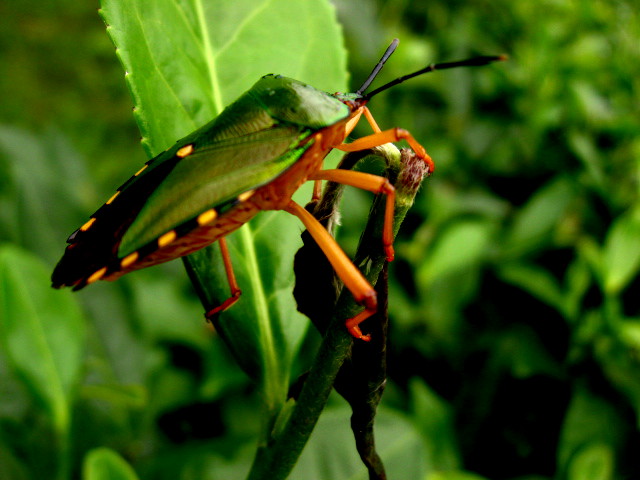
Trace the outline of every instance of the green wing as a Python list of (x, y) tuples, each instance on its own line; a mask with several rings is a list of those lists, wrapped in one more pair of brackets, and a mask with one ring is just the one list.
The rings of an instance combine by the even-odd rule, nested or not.
[[(90, 221), (71, 235), (68, 240), (69, 245), (53, 273), (52, 282), (55, 287), (72, 286), (76, 289), (84, 287), (90, 275), (107, 265), (110, 271), (118, 270), (118, 259), (157, 239), (160, 235), (185, 223), (210, 208), (218, 209), (235, 200), (239, 194), (270, 182), (297, 161), (310, 144), (306, 139), (313, 131), (308, 127), (275, 120), (254, 98), (246, 93), (211, 122), (178, 142), (171, 148), (148, 162), (146, 168), (132, 177), (119, 188), (117, 194), (93, 214)], [(185, 156), (182, 148), (192, 146), (191, 153)]]
[(180, 160), (164, 180), (152, 193), (123, 237), (119, 249), (120, 257), (136, 250), (166, 232), (210, 208), (218, 208), (236, 199), (239, 194), (270, 182), (295, 162), (309, 145), (299, 146), (300, 141), (308, 135), (307, 131), (295, 126), (279, 125), (264, 130), (233, 138), (229, 138), (200, 147), (196, 145), (192, 154)]

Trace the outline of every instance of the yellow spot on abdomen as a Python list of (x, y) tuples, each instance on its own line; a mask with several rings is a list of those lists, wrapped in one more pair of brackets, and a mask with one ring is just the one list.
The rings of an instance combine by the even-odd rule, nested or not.
[(199, 226), (205, 225), (211, 222), (216, 218), (217, 218), (217, 213), (214, 209), (210, 209), (200, 214), (197, 218), (197, 222)]
[(183, 158), (189, 155), (194, 151), (193, 146), (194, 145), (190, 144), (179, 149), (176, 153), (177, 157)]
[(125, 268), (131, 265), (137, 261), (139, 257), (139, 256), (138, 252), (133, 252), (122, 259), (120, 264), (121, 268)]
[(107, 200), (106, 204), (108, 205), (112, 203), (117, 197), (120, 193), (120, 191), (116, 191), (114, 195)]
[(176, 232), (172, 230), (166, 233), (159, 237), (157, 242), (159, 247), (161, 248), (171, 243), (175, 240), (177, 236)]
[(93, 217), (88, 221), (81, 227), (80, 226), (80, 231), (86, 232), (93, 224), (96, 220), (97, 219)]
[(249, 199), (255, 192), (255, 190), (251, 190), (242, 193), (237, 197), (238, 201), (243, 202)]
[(105, 267), (102, 268), (98, 270), (88, 277), (87, 282), (87, 284), (90, 284), (100, 279), (106, 273), (107, 269), (106, 265)]
[(137, 176), (143, 172), (148, 166), (146, 163), (141, 169), (134, 174), (134, 176)]

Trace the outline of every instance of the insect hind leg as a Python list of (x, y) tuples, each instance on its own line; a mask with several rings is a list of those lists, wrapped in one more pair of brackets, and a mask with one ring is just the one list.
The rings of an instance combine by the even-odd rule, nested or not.
[(284, 210), (298, 217), (326, 256), (338, 276), (343, 282), (345, 286), (353, 295), (356, 301), (366, 308), (357, 315), (345, 321), (348, 331), (356, 338), (366, 341), (370, 341), (370, 336), (362, 333), (359, 327), (360, 323), (377, 312), (377, 296), (375, 290), (359, 270), (355, 266), (324, 227), (305, 209), (291, 200)]
[(239, 300), (242, 293), (236, 280), (231, 261), (225, 237), (221, 237), (218, 241), (227, 278), (231, 292), (231, 296), (227, 298), (224, 302), (218, 306), (212, 308), (205, 313), (205, 317), (210, 322), (214, 316), (228, 309)]

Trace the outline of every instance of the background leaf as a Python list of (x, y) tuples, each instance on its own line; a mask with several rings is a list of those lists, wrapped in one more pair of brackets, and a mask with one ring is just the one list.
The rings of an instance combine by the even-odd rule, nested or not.
[[(298, 463), (292, 472), (290, 478), (310, 480), (331, 480), (337, 478), (349, 478), (355, 480), (364, 480), (370, 477), (355, 454), (355, 447), (349, 425), (345, 420), (349, 415), (349, 409), (345, 406), (340, 408), (329, 408), (321, 417)], [(388, 478), (421, 478), (429, 468), (424, 453), (424, 446), (418, 433), (404, 417), (393, 411), (382, 409), (376, 417), (376, 445), (378, 453), (384, 458)], [(342, 446), (336, 449), (336, 445)]]
[(471, 221), (457, 223), (445, 232), (435, 245), (419, 269), (418, 276), (420, 284), (426, 288), (437, 278), (453, 274), (476, 265), (482, 260), (482, 256), (485, 251), (486, 243), (491, 239), (491, 226), (485, 222)]
[(618, 218), (613, 224), (605, 241), (603, 254), (604, 282), (604, 289), (611, 293), (619, 293), (633, 277), (637, 275), (640, 264), (640, 245), (638, 241), (640, 237), (640, 210), (633, 210)]
[(60, 295), (49, 287), (49, 271), (42, 263), (30, 254), (10, 245), (2, 245), (0, 250), (0, 333), (3, 349), (18, 373), (34, 396), (48, 411), (55, 429), (61, 435), (66, 435), (70, 419), (70, 404), (73, 399), (73, 392), (79, 380), (85, 330), (82, 315), (76, 303), (69, 293)]
[(594, 443), (587, 446), (576, 454), (569, 468), (568, 480), (610, 480), (614, 478), (614, 461), (611, 449), (607, 445), (597, 444)]
[(133, 469), (117, 453), (110, 449), (106, 448), (98, 448), (88, 453), (84, 461), (83, 470), (83, 480), (137, 480), (138, 478)]
[[(0, 234), (0, 240), (19, 244), (31, 250), (39, 250), (42, 257), (50, 261), (57, 260), (59, 253), (59, 225), (65, 225), (75, 222), (79, 214), (79, 205), (92, 197), (84, 187), (90, 183), (87, 170), (79, 154), (60, 133), (52, 129), (40, 136), (28, 133), (18, 128), (0, 125), (0, 171), (2, 175), (0, 182), (0, 206), (5, 207), (0, 210), (0, 220), (4, 226)], [(65, 195), (58, 194), (71, 183), (75, 184), (75, 188), (67, 190)], [(56, 208), (52, 211), (51, 204), (55, 199)]]

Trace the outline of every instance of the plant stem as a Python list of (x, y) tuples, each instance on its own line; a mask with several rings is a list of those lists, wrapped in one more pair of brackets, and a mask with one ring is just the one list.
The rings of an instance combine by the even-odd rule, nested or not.
[(329, 328), (293, 411), (285, 427), (276, 440), (272, 444), (260, 449), (257, 454), (249, 476), (248, 480), (268, 479), (273, 480), (282, 480), (286, 478), (292, 469), (300, 455), (322, 411), (331, 392), (335, 378), (340, 368), (351, 349), (353, 339), (342, 326), (342, 321), (337, 321), (338, 325)]
[[(357, 305), (351, 294), (343, 289), (326, 332), (318, 353), (291, 414), (283, 427), (268, 445), (259, 448), (247, 480), (285, 480), (296, 463), (314, 428), (331, 392), (337, 375), (346, 358), (350, 355), (354, 340), (344, 327), (344, 319), (353, 317), (362, 307)], [(423, 162), (411, 154), (403, 155), (401, 163), (399, 152), (396, 160), (387, 159), (394, 181), (397, 177), (396, 213), (394, 219), (394, 233), (396, 232), (413, 200), (422, 179), (426, 172)], [(356, 265), (368, 257), (370, 262), (365, 276), (374, 285), (386, 261), (380, 245), (380, 237), (384, 209), (375, 204), (356, 254)]]

